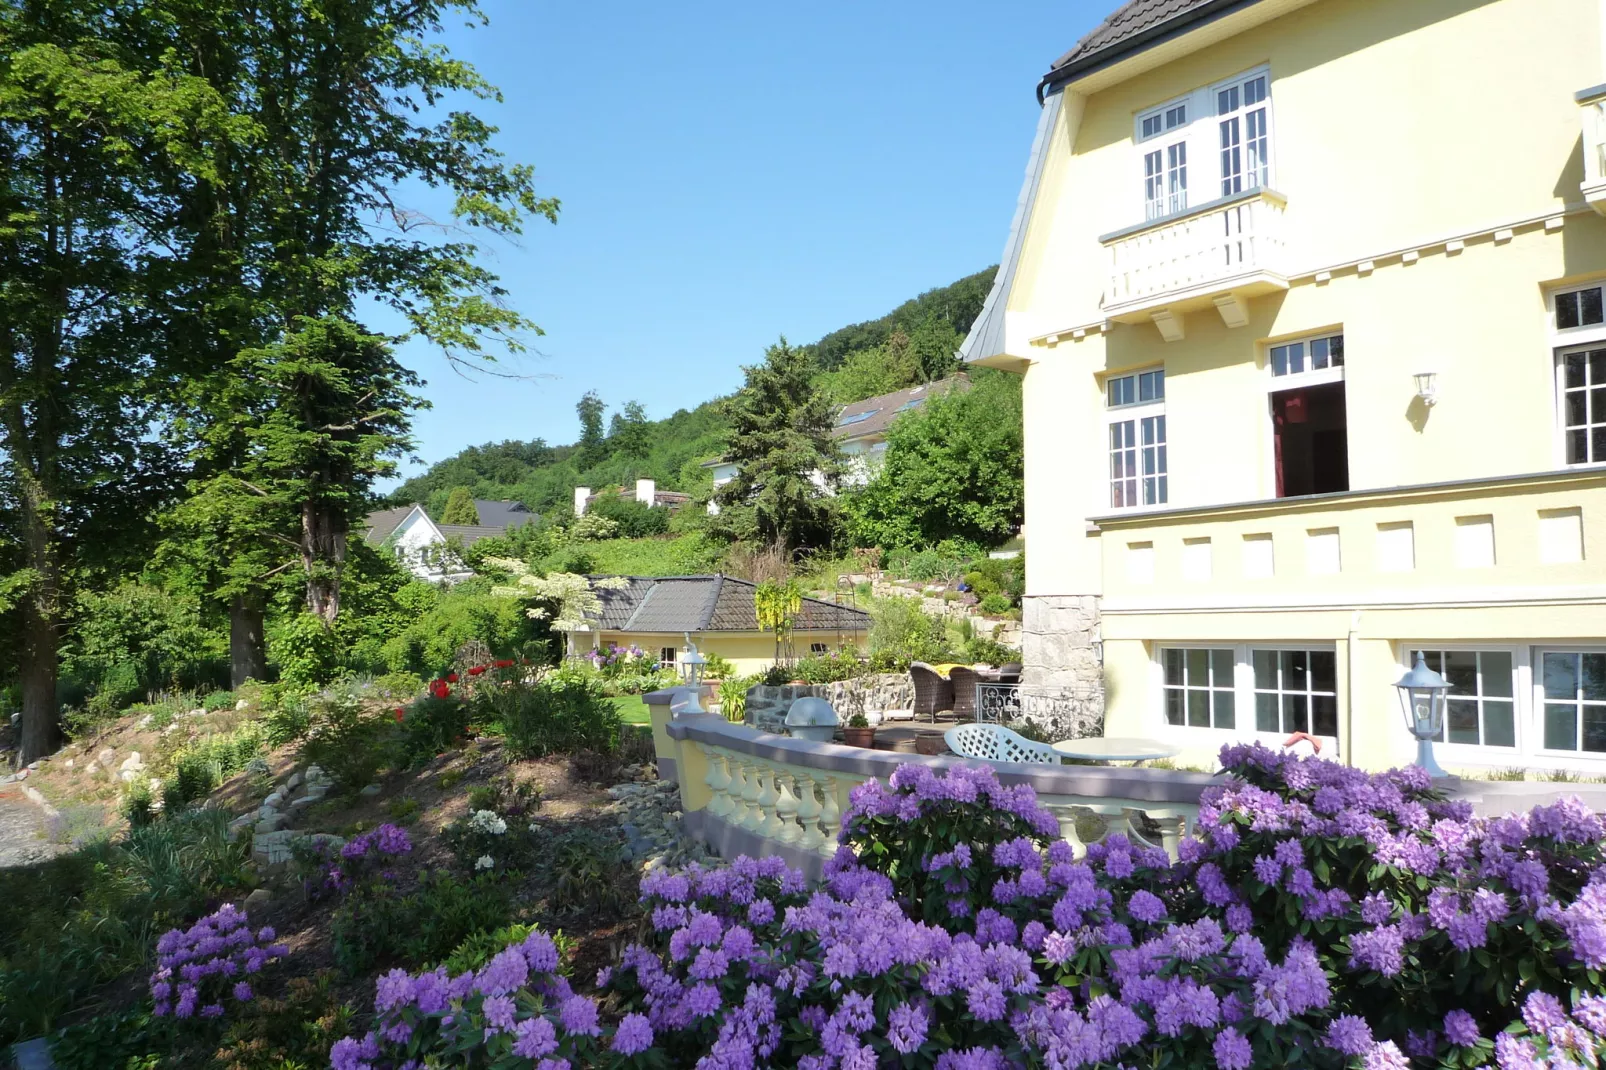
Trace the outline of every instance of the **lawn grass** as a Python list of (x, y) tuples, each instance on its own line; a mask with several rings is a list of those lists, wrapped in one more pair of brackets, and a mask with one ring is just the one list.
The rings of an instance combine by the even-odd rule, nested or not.
[(648, 708), (640, 695), (626, 695), (616, 697), (614, 701), (623, 722), (627, 724), (650, 725), (650, 716)]

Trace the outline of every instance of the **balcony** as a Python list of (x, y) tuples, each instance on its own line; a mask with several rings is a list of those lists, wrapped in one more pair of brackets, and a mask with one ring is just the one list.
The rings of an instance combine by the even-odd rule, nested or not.
[(1515, 613), (1593, 613), (1597, 630), (1606, 606), (1606, 470), (1594, 468), (1416, 486), (1336, 493), (1098, 518), (1105, 614), (1155, 614), (1369, 609), (1406, 611), (1463, 605), (1507, 606)]
[(1168, 342), (1183, 339), (1183, 314), (1193, 309), (1215, 307), (1229, 328), (1247, 325), (1246, 299), (1288, 288), (1286, 258), (1282, 229), (1286, 198), (1273, 190), (1255, 189), (1101, 237), (1100, 242), (1109, 252), (1109, 278), (1102, 305), (1107, 319), (1123, 322), (1153, 321)]
[(1574, 94), (1580, 110), (1584, 164), (1584, 178), (1581, 184), (1581, 191), (1586, 201), (1598, 212), (1606, 215), (1606, 85), (1600, 85)]

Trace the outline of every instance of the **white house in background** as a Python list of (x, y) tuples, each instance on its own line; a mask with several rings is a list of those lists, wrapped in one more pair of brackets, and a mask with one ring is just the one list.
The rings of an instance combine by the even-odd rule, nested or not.
[[(837, 414), (833, 434), (846, 461), (842, 485), (851, 487), (864, 485), (873, 477), (883, 458), (887, 447), (886, 432), (905, 413), (920, 409), (928, 398), (955, 390), (968, 390), (971, 384), (967, 376), (960, 374), (931, 383), (919, 385), (855, 402), (841, 408)], [(702, 465), (710, 471), (715, 490), (735, 479), (739, 467), (728, 459), (720, 458)], [(824, 490), (825, 484), (823, 473), (815, 472), (812, 479)], [(708, 511), (717, 514), (717, 506), (711, 502)]]
[(427, 516), (421, 505), (404, 505), (368, 514), (364, 539), (371, 546), (390, 545), (407, 568), (420, 578), (430, 582), (453, 582), (471, 577), (474, 573), (448, 549), (448, 542), (455, 539), (465, 549), (481, 539), (499, 535), (538, 518), (519, 502), (475, 499), (475, 506), (481, 523), (474, 525), (440, 525)]
[[(615, 492), (620, 498), (631, 498), (651, 508), (678, 508), (691, 500), (691, 495), (680, 492), (658, 490), (654, 479), (637, 479), (633, 493), (624, 487)], [(575, 516), (583, 515), (606, 492), (593, 493), (591, 487), (575, 487), (573, 500)]]

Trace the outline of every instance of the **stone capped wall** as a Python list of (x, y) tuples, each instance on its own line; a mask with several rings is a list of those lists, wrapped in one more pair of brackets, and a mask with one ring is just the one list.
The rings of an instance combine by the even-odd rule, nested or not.
[(863, 713), (872, 724), (879, 723), (885, 710), (912, 710), (914, 697), (913, 684), (907, 674), (878, 674), (850, 680), (817, 685), (795, 684), (776, 686), (756, 685), (747, 692), (746, 722), (762, 731), (785, 735), (784, 721), (792, 702), (801, 697), (819, 697), (829, 702), (843, 723), (855, 713)]

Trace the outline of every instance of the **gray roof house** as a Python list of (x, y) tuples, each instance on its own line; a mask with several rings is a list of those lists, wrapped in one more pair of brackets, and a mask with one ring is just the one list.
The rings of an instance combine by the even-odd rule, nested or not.
[(406, 505), (379, 510), (368, 514), (363, 538), (369, 545), (377, 547), (389, 543), (411, 571), (420, 578), (433, 582), (462, 579), (472, 575), (472, 571), (454, 556), (439, 549), (455, 538), (464, 549), (487, 537), (503, 535), (512, 529), (538, 519), (520, 502), (475, 499), (475, 504), (480, 523), (475, 525), (439, 525), (427, 515), (421, 505)]

